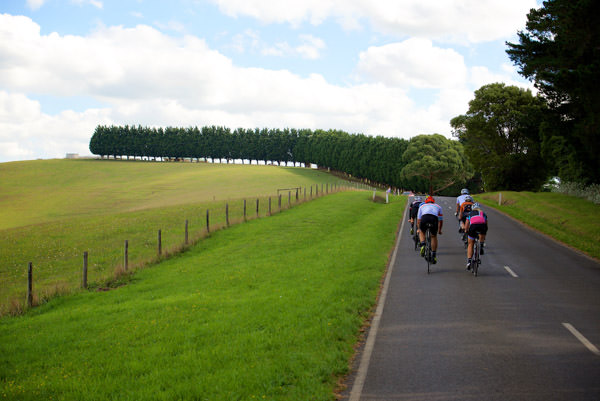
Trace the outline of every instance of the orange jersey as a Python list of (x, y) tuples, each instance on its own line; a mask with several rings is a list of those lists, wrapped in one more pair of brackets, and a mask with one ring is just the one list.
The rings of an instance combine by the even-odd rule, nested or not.
[(460, 206), (460, 216), (462, 216), (464, 212), (465, 206), (470, 205), (471, 205), (472, 208), (473, 202), (465, 201)]

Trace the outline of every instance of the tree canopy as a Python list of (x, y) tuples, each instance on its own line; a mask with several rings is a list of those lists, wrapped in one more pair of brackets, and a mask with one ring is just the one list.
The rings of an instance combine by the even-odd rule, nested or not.
[[(432, 135), (421, 135), (411, 138), (407, 148), (403, 155), (403, 160), (405, 164), (400, 173), (402, 179), (408, 181), (412, 177), (417, 177), (421, 179), (421, 187), (424, 182), (428, 186), (421, 191), (432, 194), (440, 192), (456, 183), (462, 183), (472, 176), (471, 169), (465, 159), (462, 146), (459, 142), (450, 140), (439, 134)], [(417, 182), (410, 187), (419, 187)]]
[(472, 165), (482, 175), (485, 191), (504, 189), (515, 190), (538, 190), (546, 180), (548, 172), (540, 151), (539, 128), (544, 119), (545, 101), (539, 97), (534, 97), (530, 91), (500, 83), (496, 83), (483, 86), (477, 90), (466, 114), (455, 117), (451, 121), (454, 132), (464, 146), (466, 155)]
[(597, 88), (600, 75), (600, 2), (596, 0), (546, 0), (539, 9), (532, 9), (527, 17), (526, 30), (518, 32), (519, 43), (507, 43), (507, 52), (510, 58), (520, 69), (520, 74), (533, 81), (540, 93), (547, 101), (552, 114), (542, 126), (541, 136), (543, 153), (546, 159), (554, 162), (551, 166), (554, 173), (564, 179), (580, 181), (586, 183), (600, 183), (600, 92)]

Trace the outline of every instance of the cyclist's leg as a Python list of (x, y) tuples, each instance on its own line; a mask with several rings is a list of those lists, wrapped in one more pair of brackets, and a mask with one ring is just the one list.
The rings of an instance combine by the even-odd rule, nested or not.
[(438, 251), (437, 250), (437, 235), (439, 228), (439, 224), (440, 224), (438, 219), (436, 216), (432, 216), (431, 223), (431, 250), (434, 252)]
[(470, 260), (473, 256), (473, 250), (475, 239), (470, 236), (469, 235), (468, 240), (467, 255), (467, 259)]
[(473, 251), (475, 239), (478, 234), (476, 225), (469, 225), (468, 232), (466, 233), (467, 237), (467, 270), (471, 270), (471, 263), (473, 256)]
[(478, 231), (480, 244), (480, 254), (484, 254), (484, 245), (487, 232), (487, 224), (480, 224), (477, 231)]

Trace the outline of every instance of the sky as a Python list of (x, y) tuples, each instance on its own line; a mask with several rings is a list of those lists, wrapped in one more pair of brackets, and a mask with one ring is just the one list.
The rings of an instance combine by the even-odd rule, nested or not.
[(123, 0), (0, 0), (0, 162), (64, 157), (68, 153), (90, 156), (89, 141), (97, 125), (138, 125), (155, 127), (224, 126), (230, 128), (285, 128), (334, 129), (375, 136), (410, 138), (417, 135), (439, 133), (451, 139), (450, 119), (466, 112), (475, 90), (486, 84), (500, 82), (534, 90), (532, 84), (521, 77), (506, 54), (506, 41), (517, 43), (517, 31), (524, 30), (528, 11), (541, 5), (538, 0)]

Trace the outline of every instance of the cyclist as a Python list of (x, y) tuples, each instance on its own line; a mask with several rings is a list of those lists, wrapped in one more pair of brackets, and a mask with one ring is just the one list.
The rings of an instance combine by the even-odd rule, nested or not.
[[(414, 232), (413, 228), (415, 219), (416, 219), (419, 207), (423, 202), (422, 198), (420, 196), (416, 196), (410, 206), (409, 221), (411, 225), (410, 235), (411, 234), (413, 236)], [(418, 231), (418, 226), (417, 228), (417, 233)]]
[(465, 197), (469, 195), (469, 191), (467, 188), (463, 188), (461, 191), (461, 195), (457, 197), (456, 202), (456, 209), (455, 216), (458, 216), (460, 211), (460, 206), (462, 202), (464, 202)]
[(472, 197), (470, 195), (466, 195), (463, 201), (460, 205), (459, 210), (459, 216), (458, 216), (460, 228), (459, 229), (459, 233), (461, 233), (465, 232), (465, 224), (466, 216), (471, 212), (474, 201)]
[(466, 269), (470, 271), (471, 267), (475, 239), (479, 236), (480, 243), (480, 254), (484, 255), (484, 243), (488, 229), (488, 220), (487, 216), (483, 211), (479, 203), (474, 203), (472, 208), (473, 210), (466, 216), (465, 229), (468, 234), (467, 261)]
[(437, 237), (438, 232), (442, 235), (443, 217), (442, 207), (437, 204), (432, 196), (428, 196), (423, 204), (419, 207), (417, 217), (417, 224), (419, 228), (420, 247), (420, 253), (423, 257), (425, 253), (425, 233), (428, 224), (430, 226), (431, 238), (431, 247), (433, 260), (431, 261), (433, 264), (437, 263), (436, 253), (438, 244)]

